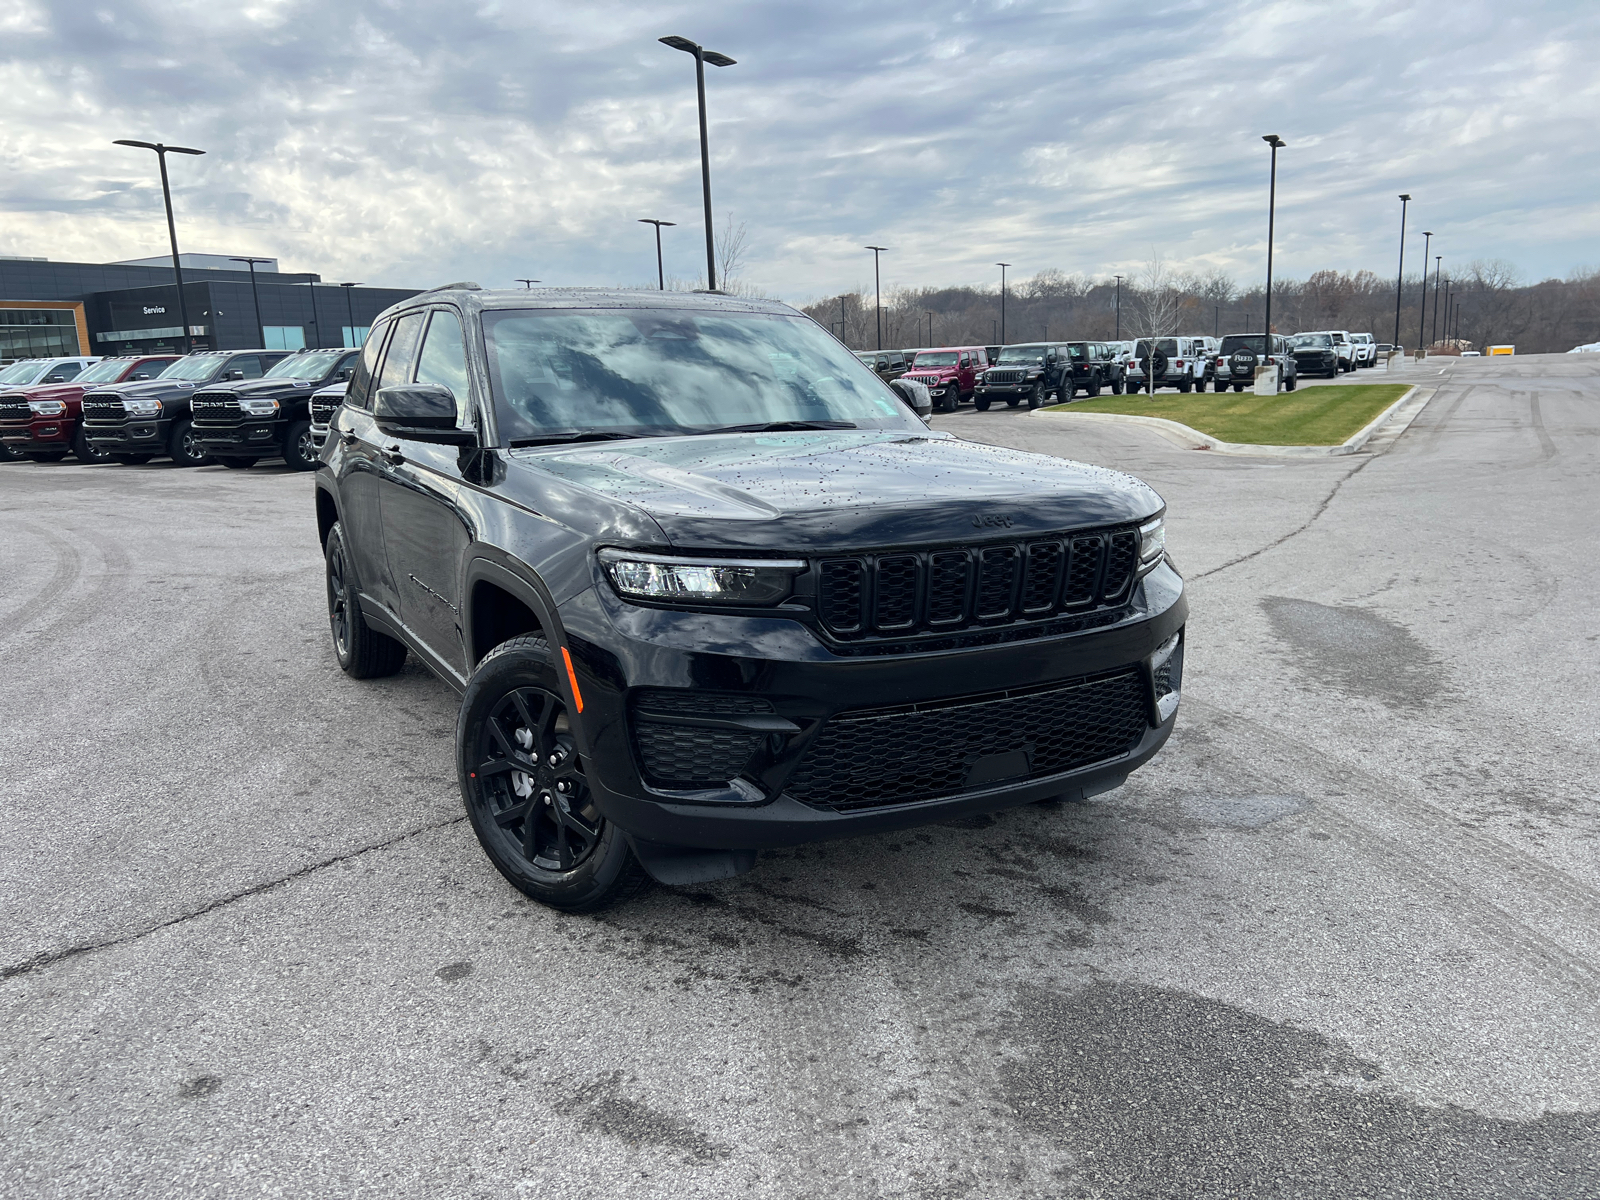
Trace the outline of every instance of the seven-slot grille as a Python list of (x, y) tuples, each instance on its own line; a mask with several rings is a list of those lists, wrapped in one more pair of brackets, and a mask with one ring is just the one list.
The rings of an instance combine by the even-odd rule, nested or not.
[(861, 711), (838, 714), (827, 722), (786, 784), (784, 790), (806, 804), (842, 811), (938, 799), (987, 784), (1051, 775), (1120, 757), (1134, 750), (1148, 727), (1147, 688), (1137, 668), (1128, 668), (1107, 676), (1070, 680), (1041, 689), (968, 698), (888, 711)]
[(313, 425), (325, 428), (330, 424), (333, 414), (342, 402), (342, 397), (322, 397), (314, 395), (310, 398), (309, 405), (310, 420)]
[(198, 392), (191, 401), (191, 411), (195, 425), (233, 425), (241, 418), (242, 412), (237, 397), (231, 392)]
[(990, 368), (985, 372), (985, 382), (991, 384), (1014, 384), (1024, 381), (1028, 369)]
[(901, 551), (823, 559), (818, 565), (818, 613), (824, 627), (837, 637), (899, 636), (991, 625), (1010, 620), (1037, 620), (1119, 603), (1126, 599), (1137, 565), (1138, 535), (1132, 528), (1025, 541), (918, 551)]
[(86, 393), (82, 400), (82, 411), (84, 419), (87, 423), (122, 423), (126, 411), (120, 396), (114, 393), (92, 393)]
[(12, 421), (29, 419), (31, 411), (26, 400), (6, 398), (0, 401), (0, 420)]

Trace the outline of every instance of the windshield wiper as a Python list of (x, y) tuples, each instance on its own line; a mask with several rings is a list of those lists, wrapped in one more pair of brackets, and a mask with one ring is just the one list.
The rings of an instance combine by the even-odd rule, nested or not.
[(513, 439), (506, 444), (511, 448), (515, 448), (564, 443), (613, 440), (629, 440), (641, 437), (658, 435), (645, 433), (593, 430), (568, 430), (531, 437)]
[(716, 434), (746, 432), (765, 432), (852, 429), (860, 428), (856, 423), (842, 420), (789, 420), (784, 421), (715, 427), (685, 431), (697, 434)]

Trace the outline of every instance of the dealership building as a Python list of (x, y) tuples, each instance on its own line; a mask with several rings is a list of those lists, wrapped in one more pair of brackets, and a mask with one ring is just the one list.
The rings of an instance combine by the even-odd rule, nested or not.
[[(137, 354), (181, 351), (183, 331), (171, 257), (96, 264), (0, 257), (0, 365), (24, 358)], [(418, 291), (414, 290), (326, 284), (318, 274), (279, 272), (277, 260), (257, 258), (253, 285), (248, 265), (223, 255), (183, 254), (181, 259), (192, 349), (313, 348), (360, 345), (375, 315)]]

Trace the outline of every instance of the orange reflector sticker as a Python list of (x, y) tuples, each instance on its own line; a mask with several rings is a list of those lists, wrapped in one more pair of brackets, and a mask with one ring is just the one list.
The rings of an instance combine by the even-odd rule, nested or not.
[(570, 655), (566, 647), (562, 647), (562, 654), (571, 688), (575, 708), (578, 713), (582, 713), (584, 705)]

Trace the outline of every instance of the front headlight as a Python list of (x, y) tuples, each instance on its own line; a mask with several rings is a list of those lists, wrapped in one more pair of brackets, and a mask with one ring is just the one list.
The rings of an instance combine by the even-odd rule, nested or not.
[(1140, 558), (1141, 566), (1150, 567), (1159, 560), (1165, 552), (1166, 544), (1164, 517), (1158, 516), (1143, 524), (1139, 529), (1140, 539)]
[(159, 399), (142, 398), (140, 399), (128, 399), (123, 402), (125, 410), (129, 415), (140, 417), (152, 417), (160, 415), (163, 405)]
[(47, 401), (29, 401), (29, 408), (34, 415), (46, 417), (55, 417), (63, 415), (67, 409), (64, 401)]
[(242, 412), (246, 415), (252, 417), (273, 417), (279, 412), (279, 403), (276, 399), (264, 398), (241, 398), (239, 402)]
[(598, 553), (605, 570), (614, 587), (622, 596), (647, 600), (748, 605), (772, 605), (789, 596), (795, 575), (807, 569), (806, 562), (785, 560), (699, 560), (675, 558), (605, 548)]

